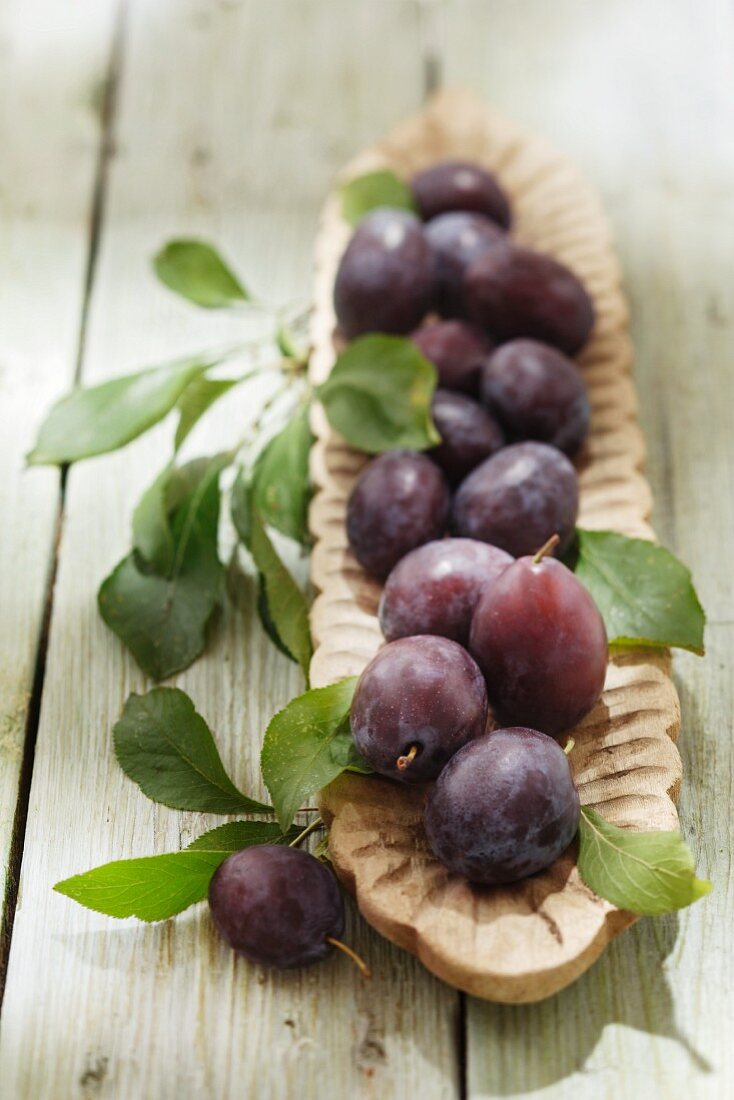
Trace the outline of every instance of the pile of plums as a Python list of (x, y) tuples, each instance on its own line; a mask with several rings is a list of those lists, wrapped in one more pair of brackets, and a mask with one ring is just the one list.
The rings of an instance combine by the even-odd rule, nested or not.
[[(566, 754), (554, 738), (584, 718), (600, 696), (608, 663), (604, 623), (589, 594), (557, 558), (572, 541), (578, 506), (577, 478), (571, 460), (583, 443), (589, 424), (589, 405), (581, 376), (571, 357), (586, 343), (595, 321), (591, 301), (577, 277), (554, 259), (511, 242), (511, 208), (497, 180), (477, 165), (451, 162), (429, 167), (411, 181), (419, 217), (400, 209), (378, 208), (362, 219), (342, 257), (334, 287), (335, 314), (346, 340), (371, 332), (409, 335), (439, 374), (432, 412), (442, 443), (428, 453), (399, 451), (383, 454), (366, 466), (349, 499), (347, 525), (350, 547), (365, 570), (385, 582), (379, 613), (386, 643), (358, 681), (351, 714), (352, 736), (365, 759), (379, 774), (410, 784), (436, 780), (426, 797), (425, 830), (432, 851), (451, 870), (477, 883), (501, 885), (549, 867), (571, 842), (579, 824), (579, 800)], [(310, 964), (342, 944), (343, 905), (333, 874), (307, 852), (270, 844), (232, 854), (213, 875), (209, 896), (213, 920), (225, 940), (252, 961), (281, 968)], [(486, 734), (490, 707), (500, 728)]]
[[(418, 216), (400, 209), (378, 208), (363, 218), (347, 246), (336, 276), (334, 299), (339, 328), (347, 340), (373, 331), (409, 335), (439, 376), (431, 411), (442, 442), (429, 452), (392, 451), (373, 459), (358, 478), (348, 502), (347, 531), (350, 547), (363, 568), (385, 583), (378, 616), (387, 642), (360, 677), (351, 713), (352, 732), (358, 749), (377, 773), (409, 784), (435, 780), (426, 797), (425, 830), (432, 851), (451, 870), (482, 884), (510, 883), (547, 867), (570, 845), (579, 824), (579, 800), (566, 754), (556, 738), (579, 722), (599, 700), (608, 662), (604, 622), (589, 593), (559, 559), (572, 543), (578, 510), (578, 481), (572, 461), (588, 434), (590, 411), (584, 382), (573, 357), (587, 342), (595, 322), (592, 301), (575, 275), (555, 259), (512, 242), (510, 205), (496, 178), (475, 164), (451, 162), (430, 166), (411, 181)], [(490, 712), (499, 729), (486, 733)]]

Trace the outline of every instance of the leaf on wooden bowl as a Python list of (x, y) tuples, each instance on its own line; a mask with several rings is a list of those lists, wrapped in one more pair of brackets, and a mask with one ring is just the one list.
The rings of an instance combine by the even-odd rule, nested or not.
[[(580, 880), (572, 850), (543, 874), (506, 888), (478, 888), (445, 870), (427, 849), (421, 821), (422, 792), (402, 789), (387, 781), (346, 774), (321, 793), (320, 805), (330, 827), (330, 855), (339, 876), (356, 895), (361, 912), (385, 936), (417, 955), (438, 976), (469, 993), (492, 1000), (514, 1003), (542, 1000), (572, 982), (597, 958), (607, 943), (637, 918), (599, 898)], [(636, 398), (630, 372), (632, 354), (618, 263), (600, 201), (570, 163), (539, 138), (525, 134), (465, 92), (448, 90), (435, 97), (422, 114), (408, 121), (346, 167), (344, 178), (388, 168), (403, 178), (440, 159), (473, 159), (495, 172), (513, 201), (515, 239), (559, 258), (581, 278), (595, 301), (597, 320), (592, 338), (579, 358), (592, 408), (591, 434), (578, 463), (581, 493), (580, 526), (650, 539), (651, 491), (641, 472), (645, 445), (636, 418)], [(647, 830), (677, 828), (676, 804), (682, 766), (674, 743), (681, 719), (667, 651), (631, 649), (613, 655), (600, 704), (573, 732), (576, 744), (570, 759), (583, 801), (614, 825)], [(376, 616), (381, 586), (363, 572), (349, 550), (344, 523), (348, 493), (367, 457), (349, 449), (331, 430), (321, 408), (314, 408), (311, 471), (316, 490), (309, 517), (313, 535), (312, 578), (318, 593), (310, 615), (315, 648), (310, 678), (314, 687), (359, 674), (383, 642)], [(332, 288), (336, 267), (351, 230), (342, 217), (338, 191), (326, 203), (316, 250), (316, 304), (312, 324), (312, 378), (317, 385), (327, 378), (335, 360)]]

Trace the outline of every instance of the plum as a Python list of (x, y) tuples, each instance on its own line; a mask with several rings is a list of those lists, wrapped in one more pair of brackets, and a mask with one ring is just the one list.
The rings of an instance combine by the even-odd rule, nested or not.
[(430, 849), (449, 870), (479, 884), (496, 885), (511, 883), (548, 868), (570, 845), (579, 827), (580, 803), (567, 756), (555, 740), (532, 728), (515, 727), (496, 730), (468, 743), (454, 755), (440, 775), (428, 798), (423, 820)]
[(214, 923), (219, 933), (228, 944), (252, 962), (269, 967), (290, 968), (309, 965), (324, 958), (333, 946), (343, 946), (338, 942), (344, 928), (344, 911), (341, 893), (333, 873), (322, 863), (305, 851), (277, 845), (260, 845), (233, 853), (214, 872), (209, 889), (209, 904)]
[(493, 222), (481, 214), (457, 211), (442, 214), (425, 224), (425, 234), (435, 258), (435, 307), (442, 315), (450, 317), (461, 316), (464, 309), (463, 279), (467, 267), (488, 249), (505, 239), (504, 232)]
[(590, 416), (589, 401), (581, 374), (574, 362), (554, 348), (531, 339), (517, 339), (503, 345), (483, 362), (480, 378), (480, 393), (482, 402), (498, 419), (512, 438), (520, 440), (531, 439), (548, 443), (571, 455), (578, 451), (588, 432)]
[(467, 267), (464, 277), (463, 292), (464, 312), (469, 319), (486, 328), (501, 342), (520, 337), (529, 337), (552, 345), (569, 355), (575, 355), (588, 340), (594, 325), (594, 309), (590, 298), (581, 282), (568, 268), (549, 256), (505, 241), (485, 251)]
[(510, 206), (506, 194), (492, 174), (477, 164), (460, 160), (448, 160), (434, 164), (413, 176), (411, 186), (416, 203), (423, 219), (427, 221), (443, 213), (451, 211), (477, 211), (506, 229), (511, 221)]
[(365, 759), (379, 774), (408, 783), (422, 782), (436, 777), (452, 755), (468, 741), (484, 732), (487, 718), (487, 697), (482, 673), (466, 650), (455, 642), (444, 637), (420, 635), (398, 639), (382, 648), (363, 672), (357, 684), (351, 711), (351, 728), (356, 746)]
[(457, 320), (447, 320), (427, 324), (411, 333), (411, 338), (421, 352), (436, 367), (440, 387), (472, 394), (477, 393), (481, 365), (486, 356), (491, 353), (495, 346), (480, 329)]
[(406, 334), (417, 326), (430, 308), (435, 288), (435, 271), (433, 255), (419, 220), (408, 211), (389, 208), (376, 208), (363, 218), (352, 237), (340, 261), (334, 285), (334, 306), (340, 328), (347, 340), (371, 332)]
[(433, 420), (442, 439), (442, 443), (427, 452), (442, 469), (451, 483), (458, 483), (481, 462), (501, 448), (505, 442), (504, 434), (496, 419), (480, 405), (467, 396), (438, 388), (434, 395), (432, 407)]
[(608, 644), (604, 621), (589, 592), (564, 564), (541, 553), (524, 557), (511, 564), (480, 597), (471, 624), (469, 647), (485, 676), (490, 703), (499, 723), (528, 725), (552, 736), (576, 725), (597, 703), (604, 685), (608, 660)]
[(450, 502), (449, 487), (440, 469), (424, 454), (403, 450), (385, 452), (370, 463), (356, 481), (348, 500), (346, 525), (349, 543), (356, 558), (367, 571), (377, 578), (384, 578), (403, 556), (418, 546), (442, 536), (445, 532)]
[(425, 544), (407, 554), (393, 569), (387, 579), (380, 602), (379, 617), (383, 633), (388, 641), (412, 635), (425, 634), (441, 635), (467, 646), (473, 611), (483, 591), (513, 560), (509, 554), (494, 546), (470, 539), (448, 538)]
[(558, 555), (567, 549), (574, 535), (578, 506), (578, 485), (576, 473), (568, 458), (555, 447), (536, 442), (523, 442), (505, 447), (479, 465), (460, 485), (453, 500), (451, 523), (452, 534), (479, 539), (500, 547), (516, 557), (533, 552), (555, 533), (559, 535)]

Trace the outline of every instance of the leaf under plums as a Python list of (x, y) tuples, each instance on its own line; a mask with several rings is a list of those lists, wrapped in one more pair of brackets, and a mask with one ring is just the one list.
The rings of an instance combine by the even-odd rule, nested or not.
[(174, 443), (175, 449), (178, 450), (197, 422), (214, 403), (239, 383), (240, 379), (211, 379), (200, 377), (191, 382), (181, 396), (177, 404), (179, 415), (179, 421), (176, 431)]
[(665, 548), (643, 539), (631, 538), (612, 532), (579, 530), (575, 574), (592, 595), (604, 619), (610, 644), (627, 646), (678, 647), (703, 655), (705, 615), (695, 590), (689, 569)]
[(270, 721), (266, 732), (261, 757), (262, 773), (281, 826), (285, 830), (290, 826), (296, 813), (306, 799), (326, 785), (347, 769), (368, 773), (368, 769), (355, 748), (349, 725), (349, 713), (357, 679), (352, 677), (323, 688), (311, 690), (294, 699)]
[(130, 694), (113, 731), (114, 748), (119, 763), (126, 775), (139, 785), (144, 794), (155, 801), (177, 809), (226, 814), (272, 812), (271, 808), (242, 794), (231, 781), (224, 768), (208, 725), (195, 709), (192, 701), (183, 691), (173, 688), (155, 688), (143, 695)]
[(381, 169), (356, 177), (340, 187), (342, 215), (350, 224), (355, 225), (371, 210), (378, 207), (387, 207), (400, 208), (415, 212), (416, 206), (412, 193), (408, 185), (393, 172), (387, 169)]
[[(219, 475), (232, 456), (221, 456), (196, 462), (204, 464), (204, 473), (178, 504), (171, 516), (170, 529), (174, 547), (169, 571), (163, 575), (152, 571), (136, 550), (120, 562), (100, 588), (98, 600), (101, 617), (126, 645), (145, 672), (155, 679), (163, 679), (188, 666), (204, 650), (206, 629), (223, 591), (224, 571), (218, 556)], [(178, 471), (185, 478), (192, 474), (193, 463)], [(174, 477), (173, 486), (180, 484)]]
[(146, 922), (162, 921), (176, 915), (207, 896), (210, 880), (217, 867), (228, 857), (230, 851), (186, 851), (112, 862), (59, 882), (54, 886), (54, 890), (71, 898), (87, 908), (117, 918), (135, 917)]
[(180, 239), (168, 242), (156, 255), (153, 260), (154, 269), (159, 279), (170, 289), (200, 307), (211, 309), (224, 308), (250, 299), (246, 290), (216, 250), (206, 242), (192, 239)]
[(251, 514), (250, 550), (262, 580), (263, 591), (270, 623), (285, 648), (301, 667), (307, 680), (312, 652), (308, 604), (303, 593), (279, 557), (268, 535), (258, 509), (254, 507)]
[(307, 511), (310, 492), (308, 461), (313, 438), (309, 422), (310, 407), (304, 404), (292, 417), (283, 429), (269, 441), (256, 460), (252, 475), (252, 485), (254, 502), (265, 522), (301, 544), (307, 541)]
[(284, 833), (276, 822), (250, 821), (236, 821), (223, 824), (210, 830), (190, 843), (186, 850), (191, 851), (197, 850), (233, 852), (261, 844), (289, 844), (299, 836), (301, 830), (295, 826)]
[(93, 387), (77, 389), (54, 405), (41, 426), (35, 446), (28, 456), (29, 464), (56, 464), (69, 463), (116, 450), (130, 442), (157, 423), (169, 412), (189, 385), (219, 362), (217, 358), (195, 357), (120, 377)]
[(317, 393), (331, 425), (353, 446), (372, 454), (399, 448), (424, 450), (441, 442), (431, 416), (431, 403), (437, 380), (436, 368), (424, 358), (412, 341), (399, 337), (383, 335), (368, 335), (355, 340), (338, 358), (328, 379), (318, 388)]
[(643, 915), (655, 916), (683, 908), (708, 894), (712, 888), (712, 883), (696, 878), (692, 854), (678, 832), (635, 832), (613, 826), (588, 807), (582, 807), (580, 820), (578, 868), (583, 881), (597, 894), (621, 908)]

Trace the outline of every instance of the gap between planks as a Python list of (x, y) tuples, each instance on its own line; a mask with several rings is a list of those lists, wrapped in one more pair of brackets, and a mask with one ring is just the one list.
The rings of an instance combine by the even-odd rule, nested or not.
[[(54, 531), (50, 552), (43, 610), (37, 645), (31, 691), (27, 712), (18, 793), (13, 821), (5, 894), (0, 915), (0, 1020), (2, 1009), (24, 849), (29, 800), (42, 701), (56, 578), (63, 535), (65, 498), (68, 467), (62, 467), (60, 477)], [(80, 379), (86, 339), (88, 317), (96, 267), (99, 239), (104, 216), (109, 164), (114, 147), (114, 124), (117, 95), (123, 60), (126, 0), (119, 0), (104, 83), (100, 115), (99, 139), (91, 201), (78, 335), (74, 357), (73, 385), (77, 385)]]

